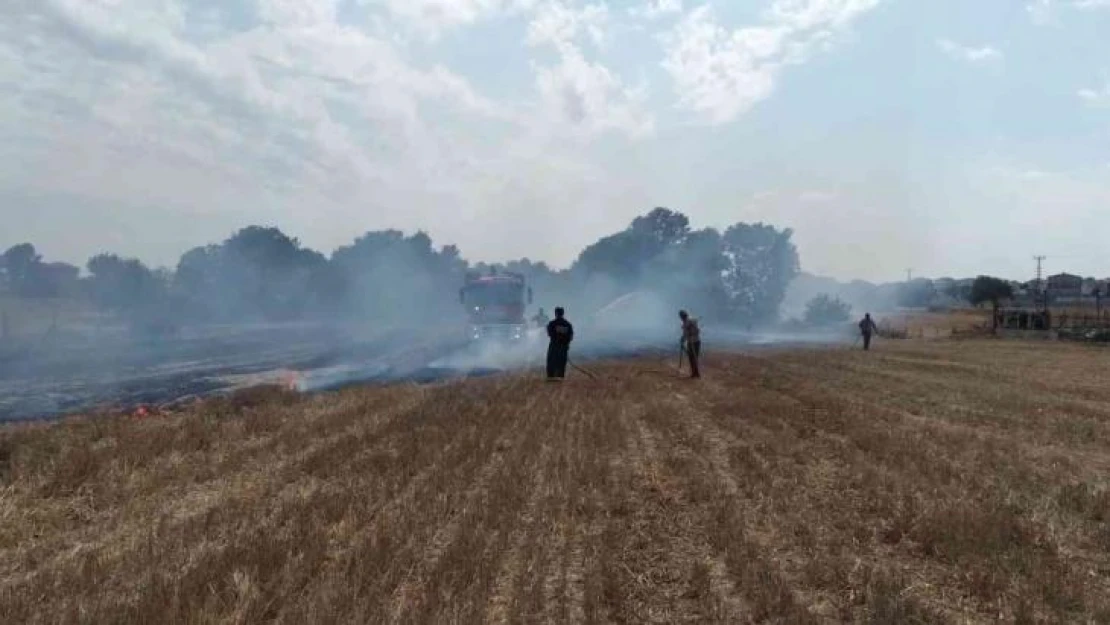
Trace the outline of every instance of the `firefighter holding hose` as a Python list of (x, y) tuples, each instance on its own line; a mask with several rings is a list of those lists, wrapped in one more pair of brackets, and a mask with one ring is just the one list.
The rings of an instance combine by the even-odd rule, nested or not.
[(679, 310), (679, 316), (682, 322), (682, 336), (680, 340), (680, 351), (684, 352), (689, 360), (691, 369), (691, 378), (700, 378), (699, 362), (701, 342), (700, 339), (700, 329), (696, 318), (691, 317), (685, 310)]
[(547, 379), (561, 379), (565, 377), (570, 345), (574, 337), (574, 332), (572, 324), (564, 318), (564, 310), (561, 306), (554, 309), (555, 318), (547, 324), (547, 333), (550, 340), (547, 355)]

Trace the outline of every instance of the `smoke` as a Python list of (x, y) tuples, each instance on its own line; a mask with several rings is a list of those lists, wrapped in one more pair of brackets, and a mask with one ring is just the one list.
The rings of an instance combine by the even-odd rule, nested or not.
[[(458, 299), (466, 271), (473, 268), (454, 246), (435, 247), (427, 234), (393, 231), (369, 232), (327, 256), (307, 248), (275, 228), (248, 227), (221, 242), (188, 250), (173, 270), (150, 270), (136, 260), (98, 254), (68, 296), (51, 301), (61, 311), (54, 324), (29, 331), (21, 319), (10, 321), (31, 301), (21, 296), (0, 300), (6, 318), (0, 344), (0, 419), (42, 416), (90, 408), (167, 402), (262, 383), (273, 383), (308, 392), (364, 382), (421, 381), (542, 367), (547, 341), (543, 328), (531, 328), (520, 341), (506, 344), (468, 341), (466, 315)], [(543, 308), (549, 316), (561, 305), (577, 330), (571, 358), (601, 358), (675, 347), (679, 334), (678, 310), (682, 307), (701, 319), (708, 338), (720, 328), (770, 319), (792, 270), (789, 233), (764, 226), (735, 226), (722, 235), (713, 230), (691, 231), (683, 214), (656, 208), (623, 231), (590, 245), (570, 268), (558, 270), (524, 259), (500, 266), (524, 274), (536, 297), (525, 317)], [(25, 263), (42, 262), (34, 255), (22, 254)], [(18, 275), (49, 275), (26, 270)]]
[(483, 372), (493, 370), (499, 371), (537, 367), (542, 364), (547, 341), (546, 335), (541, 328), (532, 328), (525, 332), (521, 340), (510, 342), (479, 342), (466, 346), (434, 360), (428, 364), (429, 368), (455, 371), (463, 373)]

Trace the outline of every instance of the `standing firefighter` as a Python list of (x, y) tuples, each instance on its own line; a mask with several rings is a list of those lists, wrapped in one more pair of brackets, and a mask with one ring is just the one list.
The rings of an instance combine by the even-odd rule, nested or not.
[(547, 333), (550, 339), (547, 356), (547, 375), (549, 379), (564, 378), (568, 359), (569, 347), (573, 339), (574, 332), (572, 324), (564, 318), (564, 310), (561, 306), (554, 309), (555, 318), (547, 324)]
[(679, 316), (682, 322), (682, 337), (680, 341), (680, 349), (685, 352), (689, 360), (691, 369), (691, 378), (700, 378), (699, 362), (701, 342), (700, 339), (700, 330), (696, 318), (690, 317), (685, 310), (679, 310)]
[(869, 313), (865, 313), (864, 317), (858, 324), (861, 332), (864, 350), (869, 350), (872, 334), (872, 332), (879, 330)]
[(536, 325), (536, 327), (544, 327), (548, 323), (549, 319), (544, 311), (544, 310), (541, 306), (532, 320)]

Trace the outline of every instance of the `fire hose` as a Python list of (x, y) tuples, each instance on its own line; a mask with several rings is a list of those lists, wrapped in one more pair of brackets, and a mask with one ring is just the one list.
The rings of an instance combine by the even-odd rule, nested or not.
[(568, 358), (568, 364), (574, 369), (586, 375), (592, 379), (597, 380), (598, 378), (595, 374), (584, 368), (580, 367)]

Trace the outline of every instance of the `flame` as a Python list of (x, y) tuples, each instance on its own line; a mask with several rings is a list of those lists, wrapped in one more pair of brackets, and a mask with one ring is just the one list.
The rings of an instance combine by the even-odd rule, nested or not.
[(300, 373), (292, 370), (286, 370), (282, 376), (282, 384), (288, 391), (299, 391), (301, 387), (302, 377)]

